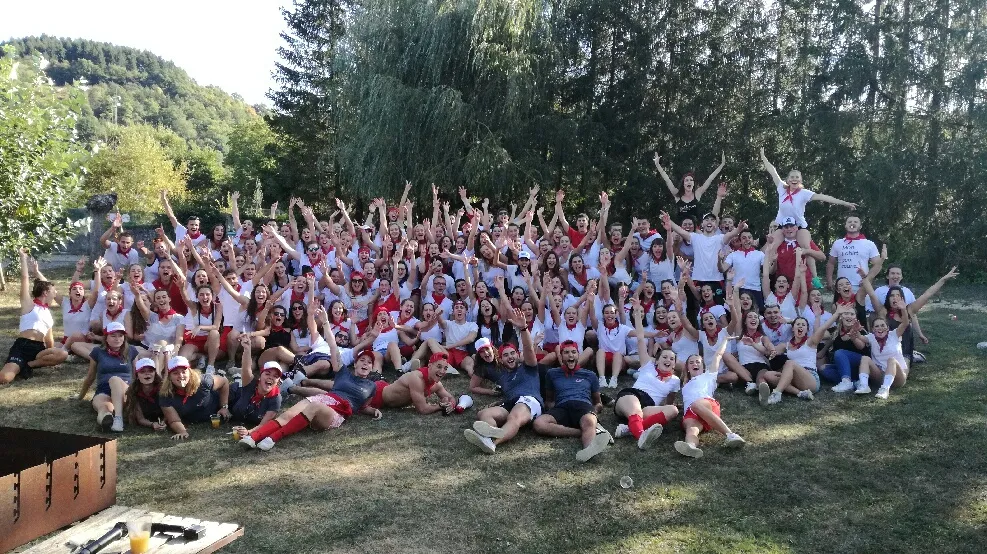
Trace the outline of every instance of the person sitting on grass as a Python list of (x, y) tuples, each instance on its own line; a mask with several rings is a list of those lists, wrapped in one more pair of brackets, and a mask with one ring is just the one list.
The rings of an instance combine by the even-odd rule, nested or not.
[(458, 300), (453, 305), (451, 319), (447, 320), (439, 318), (438, 323), (443, 330), (445, 337), (445, 342), (441, 345), (437, 339), (427, 339), (416, 353), (416, 357), (429, 353), (444, 353), (448, 354), (450, 367), (447, 373), (451, 375), (459, 375), (455, 368), (462, 369), (472, 376), (474, 361), (467, 352), (468, 345), (472, 345), (478, 336), (478, 324), (466, 321), (467, 307), (465, 302)]
[(741, 448), (746, 442), (740, 435), (733, 432), (721, 418), (720, 406), (713, 396), (717, 386), (717, 369), (720, 364), (720, 358), (726, 349), (728, 341), (722, 341), (710, 363), (705, 365), (702, 357), (698, 355), (691, 356), (685, 361), (684, 383), (681, 390), (684, 414), (682, 421), (682, 426), (686, 435), (685, 440), (675, 442), (674, 449), (686, 457), (699, 458), (703, 456), (703, 452), (699, 447), (699, 437), (702, 432), (715, 430), (726, 436), (724, 446), (731, 448)]
[(252, 370), (253, 364), (251, 337), (245, 332), (239, 336), (238, 340), (243, 351), (243, 360), (240, 373), (241, 379), (239, 383), (233, 383), (230, 387), (229, 399), (232, 418), (242, 424), (233, 428), (241, 436), (245, 436), (276, 417), (281, 408), (282, 398), (279, 388), (283, 374), (280, 364), (274, 360), (264, 364), (260, 373), (255, 380)]
[(579, 346), (570, 340), (560, 345), (560, 367), (550, 369), (546, 374), (546, 405), (550, 409), (534, 421), (534, 430), (539, 434), (552, 437), (581, 437), (583, 448), (576, 453), (576, 461), (585, 462), (608, 449), (613, 439), (609, 432), (598, 425), (597, 414), (603, 409), (600, 392), (600, 383), (592, 372), (578, 367)]
[[(168, 347), (162, 344), (152, 345), (150, 352), (157, 358), (141, 358), (135, 362), (134, 374), (131, 378), (131, 386), (127, 388), (127, 393), (124, 408), (125, 419), (128, 423), (150, 428), (156, 431), (162, 431), (166, 429), (163, 419), (163, 414), (158, 403), (163, 371), (167, 364), (164, 350)], [(166, 364), (159, 368), (160, 363), (156, 359), (160, 360)]]
[[(376, 384), (368, 378), (373, 368), (374, 354), (373, 349), (367, 348), (356, 356), (352, 368), (346, 367), (340, 369), (336, 374), (331, 391), (310, 397), (297, 403), (274, 419), (257, 428), (238, 442), (243, 446), (268, 451), (284, 438), (310, 427), (317, 431), (339, 428), (355, 411), (380, 419), (383, 413), (369, 405), (376, 391)], [(335, 342), (334, 337), (330, 334), (327, 339), (334, 348)]]
[[(484, 364), (479, 365), (473, 377), (490, 380), (501, 387), (504, 401), (502, 405), (481, 409), (471, 429), (463, 430), (466, 440), (487, 454), (494, 454), (497, 447), (513, 439), (519, 430), (540, 416), (543, 408), (543, 398), (541, 394), (540, 368), (537, 363), (532, 336), (525, 322), (525, 317), (519, 309), (514, 309), (510, 314), (510, 323), (518, 328), (522, 349), (521, 354), (512, 343), (505, 343), (500, 347), (498, 363), (492, 365)], [(477, 351), (493, 350), (490, 346), (481, 344)]]
[(643, 331), (643, 309), (637, 299), (632, 299), (634, 320), (641, 366), (636, 375), (636, 379), (632, 387), (623, 389), (617, 393), (614, 410), (619, 422), (614, 434), (615, 439), (630, 436), (636, 439), (638, 448), (644, 450), (650, 448), (660, 436), (664, 426), (678, 415), (677, 407), (669, 402), (680, 389), (680, 379), (675, 375), (676, 355), (672, 349), (661, 350), (656, 361), (649, 355)]
[(61, 348), (55, 347), (53, 331), (54, 321), (49, 307), (55, 300), (57, 293), (54, 283), (38, 278), (30, 285), (28, 250), (23, 247), (20, 251), (21, 280), (20, 289), (20, 311), (19, 334), (10, 349), (6, 360), (0, 372), (0, 385), (9, 383), (19, 376), (24, 379), (32, 377), (34, 368), (57, 366), (67, 359), (68, 353)]
[(190, 368), (188, 359), (182, 356), (176, 356), (168, 361), (168, 374), (161, 387), (159, 401), (167, 426), (172, 432), (171, 440), (182, 440), (190, 437), (185, 423), (201, 423), (210, 421), (212, 415), (217, 414), (224, 419), (230, 419), (228, 402), (229, 398), (229, 384), (226, 378), (218, 375), (203, 375), (197, 370)]
[(124, 324), (112, 321), (104, 331), (105, 345), (93, 349), (90, 353), (89, 368), (78, 397), (82, 401), (95, 381), (96, 390), (91, 404), (97, 413), (97, 422), (104, 431), (122, 432), (124, 428), (124, 400), (132, 378), (132, 363), (138, 354), (138, 349), (128, 344)]

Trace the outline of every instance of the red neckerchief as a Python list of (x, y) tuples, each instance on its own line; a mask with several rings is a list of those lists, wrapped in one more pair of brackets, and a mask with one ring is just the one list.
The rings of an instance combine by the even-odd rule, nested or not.
[(249, 232), (243, 231), (245, 232), (241, 232), (241, 241), (254, 239), (255, 235), (253, 232)]
[(652, 297), (652, 300), (647, 302), (641, 302), (642, 306), (644, 310), (644, 313), (647, 313), (651, 311), (654, 305), (654, 301)]
[(824, 313), (826, 313), (821, 304), (818, 306), (819, 310), (818, 312), (814, 309), (812, 305), (807, 306), (813, 314), (816, 315), (820, 315)]
[(334, 246), (330, 245), (327, 250), (325, 247), (321, 247), (322, 249), (322, 253), (325, 255), (329, 255), (327, 254), (334, 251)]
[(272, 325), (271, 332), (274, 333), (284, 332), (285, 330), (286, 329), (282, 326), (278, 326)]
[(397, 324), (398, 325), (403, 325), (409, 321), (413, 316), (414, 315), (410, 316), (406, 317), (408, 318), (403, 318), (399, 317)]
[(305, 292), (297, 293), (293, 288), (292, 290), (290, 300), (290, 304), (299, 303), (303, 303), (305, 296)]
[(85, 298), (83, 298), (77, 306), (70, 300), (70, 306), (69, 313), (78, 313), (82, 311), (82, 308), (85, 303)]
[(609, 332), (619, 328), (620, 325), (619, 320), (615, 319), (614, 322), (613, 326), (609, 326), (606, 322), (606, 320), (603, 321), (604, 325), (606, 334), (609, 335)]
[(125, 249), (119, 246), (119, 242), (118, 245), (118, 254), (127, 257), (132, 249), (132, 247), (129, 247)]
[(533, 331), (533, 327), (535, 320), (533, 319), (527, 322), (527, 328), (529, 331)]
[(712, 300), (705, 304), (701, 307), (699, 312), (700, 322), (702, 317), (705, 313), (711, 313), (711, 308), (715, 306), (715, 300)]
[(765, 318), (764, 324), (770, 329), (775, 332), (777, 332), (780, 328), (784, 322), (780, 322), (775, 325), (773, 325), (766, 319)]
[(106, 314), (110, 319), (110, 320), (114, 320), (122, 313), (123, 309), (122, 305), (121, 305), (119, 310), (115, 313), (110, 312), (110, 311), (107, 307)]
[(185, 388), (181, 387), (176, 387), (175, 390), (175, 394), (178, 396), (182, 397), (182, 403), (183, 405), (187, 402), (188, 398), (188, 396)]
[(862, 233), (858, 233), (858, 237), (850, 237), (849, 234), (846, 234), (844, 240), (845, 240), (845, 244), (849, 244), (856, 240), (862, 240), (866, 239), (866, 236)]
[(137, 396), (146, 400), (152, 403), (157, 403), (160, 389), (160, 386), (153, 387), (151, 393), (144, 393), (144, 385), (137, 386)]
[(775, 297), (778, 306), (781, 306), (784, 301), (788, 296), (788, 292), (783, 296), (779, 297), (776, 292), (771, 294)]
[(756, 249), (752, 248), (747, 249), (741, 248), (736, 251), (743, 252), (745, 257), (751, 252), (756, 251), (754, 250)]
[(113, 289), (115, 285), (115, 281), (114, 280), (110, 286), (106, 286), (101, 280), (100, 282), (100, 286), (102, 286), (107, 293)]
[(808, 337), (808, 335), (807, 335), (803, 337), (801, 341), (795, 342), (794, 336), (791, 340), (790, 344), (795, 347), (791, 350), (797, 350), (801, 348), (807, 341)]
[(220, 239), (217, 243), (216, 239), (210, 239), (211, 244), (213, 248), (211, 249), (219, 251), (222, 245), (223, 239)]
[(794, 206), (794, 196), (798, 191), (798, 189), (795, 193), (791, 192), (791, 188), (789, 187), (790, 188), (786, 190), (785, 196), (781, 202), (782, 204), (786, 202), (792, 203)]
[(238, 282), (234, 284), (233, 283), (232, 287), (235, 291), (240, 292), (242, 288), (242, 285)]
[(710, 334), (708, 330), (704, 329), (704, 333), (706, 334), (707, 340), (710, 345), (716, 344), (718, 341), (718, 337), (721, 331), (721, 328), (718, 324), (713, 335)]
[(153, 281), (152, 284), (153, 285), (155, 289), (165, 289), (168, 287), (161, 281), (160, 276), (159, 278)]
[(749, 332), (750, 331), (745, 331), (744, 336), (751, 339), (756, 342), (763, 336), (759, 329), (755, 329), (753, 333)]
[(177, 315), (177, 312), (169, 306), (166, 311), (158, 311), (157, 313), (159, 317), (159, 321), (166, 319), (174, 315)]
[(663, 381), (669, 378), (674, 375), (674, 370), (668, 371), (664, 371), (656, 365), (656, 369), (659, 379), (663, 380)]
[(662, 323), (660, 324), (656, 322), (655, 327), (656, 331), (667, 331), (671, 334), (671, 329), (667, 322), (666, 323)]
[(888, 316), (897, 321), (900, 321), (900, 315), (901, 311), (899, 309), (891, 307), (888, 311)]
[(432, 297), (435, 302), (436, 306), (437, 306), (441, 305), (444, 300), (446, 299), (446, 295), (437, 293), (433, 291), (432, 296)]
[(44, 309), (50, 309), (50, 307), (48, 303), (44, 303), (39, 300), (38, 298), (34, 298), (33, 300), (34, 304)]
[(123, 350), (117, 351), (115, 351), (111, 350), (108, 346), (103, 350), (105, 351), (107, 355), (118, 358), (122, 358)]
[(890, 335), (890, 331), (888, 335), (887, 335), (882, 339), (878, 337), (875, 334), (875, 339), (877, 342), (879, 346), (879, 351), (882, 352)]
[(838, 305), (850, 305), (854, 304), (855, 300), (853, 297), (852, 297), (845, 299), (841, 296), (836, 299), (837, 306)]
[(187, 236), (188, 236), (194, 241), (199, 239), (202, 235), (201, 230), (200, 231), (192, 232), (187, 232)]
[(564, 364), (560, 364), (560, 367), (566, 377), (572, 377), (580, 368), (577, 361), (576, 365), (571, 369), (566, 368)]
[(572, 274), (577, 282), (583, 287), (587, 284), (588, 278), (587, 271), (584, 265), (582, 272), (577, 273), (573, 272)]
[[(662, 261), (660, 256), (655, 256), (655, 255), (652, 251), (652, 256), (651, 256), (654, 263), (656, 263), (660, 264)], [(664, 252), (663, 251), (662, 256), (664, 256)]]
[(655, 230), (649, 230), (649, 231), (641, 233), (639, 233), (640, 237), (640, 238), (645, 239), (649, 238), (655, 235), (658, 232)]
[(280, 391), (279, 386), (275, 385), (267, 394), (263, 395), (260, 394), (259, 384), (255, 389), (254, 393), (250, 399), (250, 403), (259, 406), (262, 400), (268, 398), (273, 398), (280, 395)]
[(214, 308), (214, 307), (213, 303), (209, 305), (209, 309), (207, 312), (204, 306), (200, 306), (199, 312), (199, 316), (212, 316)]

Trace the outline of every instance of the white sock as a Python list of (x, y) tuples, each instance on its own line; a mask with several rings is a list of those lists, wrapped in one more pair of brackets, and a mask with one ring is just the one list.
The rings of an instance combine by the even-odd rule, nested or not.
[(863, 387), (868, 386), (869, 382), (869, 375), (860, 375), (859, 380), (859, 387)]
[(889, 389), (894, 380), (894, 376), (890, 375), (885, 375), (883, 379), (882, 387), (888, 388)]

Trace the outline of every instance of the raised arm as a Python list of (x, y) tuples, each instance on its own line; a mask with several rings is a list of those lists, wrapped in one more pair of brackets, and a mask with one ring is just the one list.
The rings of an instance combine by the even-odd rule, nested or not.
[(242, 225), (238, 205), (239, 191), (233, 191), (230, 195), (231, 216), (232, 216), (234, 228), (238, 231), (242, 230)]
[(776, 185), (784, 183), (777, 171), (775, 167), (769, 162), (762, 147), (760, 150), (760, 158), (762, 162), (764, 168), (769, 174)]
[(724, 168), (726, 163), (725, 152), (724, 150), (721, 154), (721, 162), (708, 177), (705, 181), (695, 192), (696, 200), (700, 200), (703, 194)]
[(563, 208), (562, 203), (565, 194), (563, 190), (559, 189), (556, 193), (555, 213), (558, 218), (560, 224), (565, 232), (568, 233), (570, 226), (568, 222), (565, 217)]
[(668, 213), (664, 211), (660, 211), (660, 217), (664, 226), (670, 229), (681, 236), (688, 241), (691, 240), (691, 233), (685, 230), (673, 221), (671, 219)]
[[(677, 198), (679, 194), (679, 189), (675, 187), (672, 181), (660, 163), (660, 155), (656, 152), (654, 159), (654, 163), (658, 172), (668, 189), (672, 196)], [(698, 193), (697, 198), (698, 200)]]
[(635, 298), (632, 301), (632, 308), (633, 320), (635, 328), (638, 348), (638, 354), (641, 368), (651, 362), (652, 358), (647, 347), (647, 340), (644, 333), (643, 322), (643, 308), (639, 299)]
[(951, 270), (930, 287), (918, 298), (908, 306), (908, 311), (912, 314), (916, 314), (935, 294), (939, 292), (946, 282), (958, 276), (957, 266), (953, 266)]
[(160, 192), (160, 196), (162, 203), (167, 215), (174, 229), (177, 229), (180, 225), (174, 213), (167, 196), (167, 191), (162, 189)]
[(519, 330), (522, 360), (525, 365), (529, 366), (533, 366), (537, 365), (537, 360), (533, 340), (530, 332), (528, 328), (523, 314), (520, 309), (514, 309), (510, 314), (509, 322), (517, 329)]
[(818, 201), (832, 204), (850, 208), (852, 210), (856, 210), (857, 204), (838, 199), (829, 195), (816, 193), (811, 197), (810, 202), (814, 201)]

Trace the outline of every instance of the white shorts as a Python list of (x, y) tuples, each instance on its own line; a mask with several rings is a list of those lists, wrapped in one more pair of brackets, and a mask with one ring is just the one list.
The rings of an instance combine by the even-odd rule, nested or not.
[(528, 407), (531, 413), (531, 417), (532, 421), (542, 414), (542, 407), (538, 400), (531, 396), (520, 396), (514, 405), (522, 404)]

